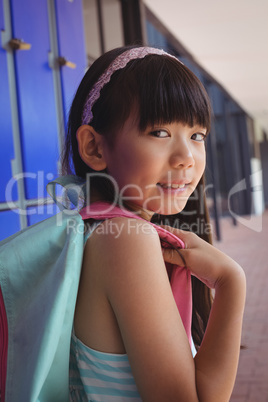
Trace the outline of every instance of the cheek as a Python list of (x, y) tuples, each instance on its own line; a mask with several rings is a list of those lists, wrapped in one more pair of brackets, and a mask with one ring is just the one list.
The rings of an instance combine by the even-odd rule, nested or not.
[(107, 160), (107, 170), (110, 175), (116, 180), (120, 188), (123, 186), (133, 183), (136, 175), (139, 170), (140, 160), (137, 154), (131, 151), (130, 147), (118, 147), (115, 152), (112, 153)]
[(197, 153), (197, 155), (195, 157), (195, 165), (197, 172), (197, 174), (201, 177), (204, 172), (206, 164), (206, 154), (205, 149), (204, 151)]
[(126, 174), (126, 169), (127, 167), (127, 172), (131, 177), (133, 173), (134, 174), (139, 174), (143, 169), (143, 174), (149, 171), (153, 163), (154, 158), (152, 154), (142, 147), (129, 146), (124, 149), (120, 155), (118, 155), (118, 161), (124, 174)]

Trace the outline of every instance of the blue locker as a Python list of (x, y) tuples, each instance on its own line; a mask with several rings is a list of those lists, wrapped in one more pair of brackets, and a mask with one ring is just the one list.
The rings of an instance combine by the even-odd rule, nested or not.
[[(14, 153), (12, 131), (11, 106), (9, 92), (7, 57), (6, 50), (0, 46), (0, 166), (1, 170), (0, 181), (0, 202), (4, 202), (18, 199), (16, 183), (12, 188), (11, 194), (6, 194), (6, 189), (9, 182), (12, 177), (11, 161), (14, 157)], [(1, 32), (5, 32), (5, 26), (3, 10), (3, 0), (0, 0), (0, 26)]]
[(17, 210), (14, 210), (10, 211), (1, 211), (0, 214), (0, 241), (20, 230), (20, 224), (19, 215)]
[(59, 212), (59, 211), (58, 207), (54, 204), (50, 204), (48, 205), (31, 207), (27, 209), (28, 225), (32, 225), (51, 217), (53, 215), (54, 215)]
[(82, 0), (68, 1), (70, 0), (55, 0), (56, 14), (58, 41), (59, 55), (69, 61), (75, 64), (76, 68), (71, 68), (66, 65), (61, 66), (61, 75), (62, 89), (63, 105), (65, 113), (65, 123), (66, 123), (69, 110), (74, 96), (80, 82), (86, 70), (86, 55), (84, 34), (83, 13)]
[[(44, 186), (48, 182), (47, 176), (57, 174), (57, 161), (59, 157), (57, 132), (55, 98), (54, 92), (52, 71), (49, 66), (48, 61), (48, 53), (50, 50), (48, 13), (46, 1), (27, 0), (11, 0), (11, 5), (13, 32), (13, 38), (23, 39), (27, 43), (31, 44), (31, 50), (19, 50), (15, 51), (15, 60), (17, 84), (17, 92), (20, 123), (21, 137), (24, 171), (28, 174), (25, 179), (26, 189), (26, 198), (36, 198), (44, 193), (45, 194)], [(44, 181), (44, 185), (38, 179), (37, 172), (41, 172)]]

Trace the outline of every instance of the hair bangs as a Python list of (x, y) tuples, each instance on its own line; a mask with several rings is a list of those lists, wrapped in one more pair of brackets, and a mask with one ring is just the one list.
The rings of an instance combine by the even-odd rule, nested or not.
[(93, 116), (92, 124), (99, 133), (105, 133), (108, 142), (112, 146), (117, 133), (122, 127), (130, 115), (137, 117), (137, 124), (141, 132), (148, 127), (153, 127), (160, 124), (176, 122), (180, 122), (190, 126), (199, 125), (210, 131), (210, 104), (208, 96), (201, 82), (188, 68), (178, 61), (167, 56), (151, 55), (141, 59), (131, 61), (123, 70), (119, 70), (114, 73), (109, 83), (102, 89), (100, 98), (93, 107)]
[(148, 126), (153, 126), (165, 123), (180, 122), (190, 126), (199, 125), (205, 128), (209, 131), (210, 127), (210, 104), (208, 96), (202, 84), (199, 80), (189, 69), (179, 62), (167, 57), (161, 57), (161, 62), (152, 55), (147, 67), (138, 82), (139, 91), (137, 95), (137, 101), (140, 106), (139, 111), (140, 120), (139, 125), (140, 130), (144, 130)]

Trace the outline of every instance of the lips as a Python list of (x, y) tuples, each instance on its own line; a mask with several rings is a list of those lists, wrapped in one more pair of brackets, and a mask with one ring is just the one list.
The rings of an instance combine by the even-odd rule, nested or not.
[(157, 185), (164, 189), (183, 189), (187, 187), (189, 183), (157, 183)]
[(164, 184), (159, 183), (157, 184), (163, 188), (167, 189), (171, 188), (172, 189), (179, 189), (177, 188), (181, 189), (185, 187), (187, 185), (185, 184), (170, 184), (162, 183)]

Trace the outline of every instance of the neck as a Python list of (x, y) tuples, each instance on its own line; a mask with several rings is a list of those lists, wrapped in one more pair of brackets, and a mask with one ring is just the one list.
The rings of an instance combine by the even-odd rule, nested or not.
[(134, 203), (130, 202), (125, 202), (124, 205), (126, 208), (127, 209), (133, 212), (138, 212), (138, 216), (139, 216), (144, 219), (148, 221), (150, 221), (152, 217), (154, 214), (154, 212), (150, 211), (140, 207), (140, 206)]
[[(148, 221), (150, 221), (155, 212), (145, 209), (138, 205), (133, 202), (129, 201), (130, 202), (124, 202), (123, 205), (126, 209), (132, 212), (137, 213), (138, 216)], [(107, 201), (104, 196), (102, 196), (100, 192), (92, 186), (90, 194), (90, 203), (101, 201), (103, 202), (107, 202)]]

